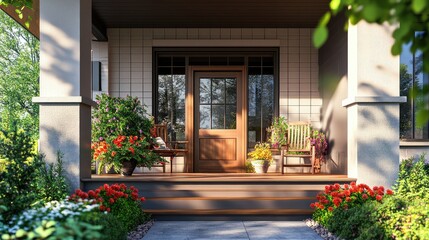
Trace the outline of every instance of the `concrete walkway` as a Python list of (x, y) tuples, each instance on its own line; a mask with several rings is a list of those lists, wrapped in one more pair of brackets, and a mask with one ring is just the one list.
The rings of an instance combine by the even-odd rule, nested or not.
[(202, 240), (219, 239), (226, 240), (230, 239), (241, 240), (257, 240), (261, 239), (274, 240), (286, 239), (303, 240), (317, 240), (321, 239), (313, 230), (306, 226), (303, 221), (156, 221), (143, 239), (144, 240)]

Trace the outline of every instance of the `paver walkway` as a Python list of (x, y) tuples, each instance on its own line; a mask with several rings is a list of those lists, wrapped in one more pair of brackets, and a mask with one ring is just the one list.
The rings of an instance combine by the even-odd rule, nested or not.
[(274, 240), (287, 239), (300, 240), (304, 239), (307, 240), (317, 240), (322, 239), (313, 230), (306, 226), (303, 221), (156, 221), (143, 239), (144, 240), (208, 240), (212, 239), (223, 240), (233, 239), (238, 240), (257, 240), (261, 239)]

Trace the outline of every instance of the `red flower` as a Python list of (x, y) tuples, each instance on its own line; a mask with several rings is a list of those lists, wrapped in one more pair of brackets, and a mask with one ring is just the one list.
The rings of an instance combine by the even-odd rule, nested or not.
[(346, 202), (351, 202), (352, 199), (350, 197), (346, 197), (345, 201), (346, 199)]
[(393, 195), (395, 193), (391, 190), (389, 189), (388, 188), (386, 192), (388, 196), (389, 195)]
[(112, 210), (109, 208), (107, 208), (106, 211), (109, 212)]
[(362, 199), (364, 200), (368, 199), (368, 195), (366, 194), (362, 194)]
[(332, 212), (333, 210), (333, 208), (332, 207), (328, 207), (328, 211)]
[(376, 198), (377, 201), (381, 201), (383, 197), (381, 195), (377, 195)]
[(135, 154), (135, 151), (133, 147), (129, 147), (129, 151), (133, 154)]
[(311, 203), (310, 206), (310, 207), (314, 209), (315, 207), (315, 203)]
[(113, 198), (110, 198), (109, 201), (112, 205), (115, 201)]

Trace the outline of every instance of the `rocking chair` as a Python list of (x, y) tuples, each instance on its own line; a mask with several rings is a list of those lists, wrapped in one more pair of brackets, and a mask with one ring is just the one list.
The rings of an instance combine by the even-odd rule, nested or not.
[[(310, 141), (311, 133), (311, 128), (310, 123), (302, 122), (291, 122), (288, 126), (287, 142), (287, 146), (282, 146), (281, 151), (281, 162), (282, 174), (284, 174), (284, 167), (311, 167), (311, 173), (314, 174), (316, 170), (315, 147), (311, 145)], [(310, 164), (304, 162), (296, 164), (288, 164), (288, 157), (303, 158), (310, 158), (311, 162)]]

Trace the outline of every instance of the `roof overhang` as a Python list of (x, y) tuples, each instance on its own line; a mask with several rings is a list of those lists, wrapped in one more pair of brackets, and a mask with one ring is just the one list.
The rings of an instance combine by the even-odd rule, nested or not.
[[(175, 0), (92, 0), (92, 31), (95, 39), (101, 41), (107, 40), (107, 28), (311, 28), (316, 26), (320, 18), (328, 9), (329, 0), (203, 0), (185, 0), (181, 1)], [(24, 24), (27, 15), (31, 15), (32, 19), (29, 31), (39, 38), (39, 0), (34, 0), (33, 10), (25, 9), (24, 20), (18, 19), (13, 6), (1, 7), (18, 22)]]

